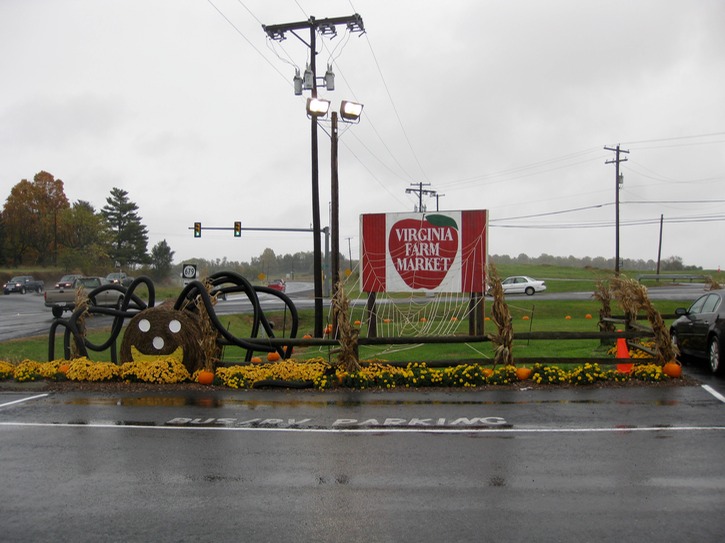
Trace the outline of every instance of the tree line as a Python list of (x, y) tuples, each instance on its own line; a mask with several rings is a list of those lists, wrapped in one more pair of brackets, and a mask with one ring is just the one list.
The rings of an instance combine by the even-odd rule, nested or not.
[[(137, 204), (130, 200), (127, 191), (114, 187), (99, 211), (89, 201), (79, 200), (71, 203), (65, 194), (64, 181), (42, 170), (31, 181), (24, 179), (12, 187), (0, 214), (0, 265), (8, 267), (59, 267), (70, 272), (78, 271), (87, 274), (102, 274), (112, 268), (138, 270), (160, 280), (180, 273), (181, 263), (173, 264), (174, 252), (164, 239), (148, 251), (148, 230), (142, 221)], [(314, 260), (312, 251), (280, 255), (268, 248), (248, 262), (231, 262), (225, 257), (212, 260), (191, 259), (205, 275), (219, 271), (235, 271), (246, 277), (296, 277), (313, 275)], [(499, 264), (531, 264), (614, 269), (614, 259), (599, 257), (561, 257), (545, 254), (533, 258), (523, 253), (515, 257), (507, 255), (492, 255), (490, 259)], [(660, 271), (702, 270), (700, 266), (686, 266), (680, 257), (672, 256), (660, 262)], [(653, 271), (658, 268), (654, 260), (623, 259), (621, 268), (640, 271)], [(355, 266), (340, 254), (341, 268), (352, 270)]]
[[(615, 269), (615, 258), (593, 257), (579, 257), (569, 256), (565, 257), (555, 256), (544, 253), (537, 257), (532, 257), (522, 253), (517, 256), (501, 255), (491, 255), (491, 259), (497, 264), (528, 264), (601, 269)], [(701, 271), (703, 267), (691, 265), (685, 265), (682, 258), (678, 256), (671, 256), (660, 261), (660, 271)], [(651, 259), (626, 259), (621, 259), (620, 268), (635, 271), (657, 271), (657, 262)]]
[(148, 230), (138, 213), (138, 206), (130, 200), (127, 191), (113, 187), (104, 206), (98, 211), (89, 201), (79, 200), (71, 203), (65, 193), (64, 181), (42, 170), (30, 181), (25, 178), (12, 187), (0, 214), (0, 265), (11, 267), (50, 266), (91, 274), (118, 267), (134, 269), (139, 266), (149, 266), (155, 275), (166, 276), (173, 266), (173, 252), (164, 239), (148, 251)]
[[(104, 275), (110, 269), (121, 268), (152, 276), (156, 281), (180, 274), (182, 263), (173, 264), (174, 253), (165, 239), (148, 250), (148, 228), (143, 224), (137, 204), (131, 201), (126, 191), (115, 187), (111, 190), (104, 206), (98, 210), (89, 201), (79, 200), (71, 203), (66, 195), (64, 182), (48, 172), (42, 170), (30, 180), (24, 179), (13, 186), (0, 213), (0, 267), (58, 267), (68, 272), (79, 272), (90, 275)], [(225, 257), (213, 260), (191, 259), (205, 275), (219, 271), (235, 271), (247, 277), (289, 277), (312, 275), (314, 263), (313, 252), (278, 255), (268, 247), (257, 257), (252, 257), (251, 262), (232, 262)], [(340, 262), (345, 263), (343, 254)]]

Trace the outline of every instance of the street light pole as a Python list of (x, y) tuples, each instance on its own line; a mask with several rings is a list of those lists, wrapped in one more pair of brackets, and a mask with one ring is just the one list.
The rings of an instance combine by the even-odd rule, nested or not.
[[(331, 249), (331, 271), (332, 295), (333, 301), (337, 295), (340, 276), (339, 269), (339, 256), (340, 252), (339, 241), (339, 188), (338, 165), (338, 118), (337, 111), (333, 111), (331, 115), (331, 206), (331, 228), (332, 232)], [(337, 332), (337, 313), (334, 302), (332, 305), (332, 323), (333, 333), (332, 337), (335, 337)]]
[[(314, 329), (314, 337), (323, 337), (323, 296), (322, 273), (322, 254), (320, 232), (321, 227), (319, 189), (319, 170), (317, 116), (310, 116), (311, 124), (312, 203), (312, 214), (314, 235), (313, 240), (313, 256), (314, 306), (315, 310)], [(311, 95), (313, 99), (317, 99), (316, 54), (316, 28), (314, 17), (310, 17), (309, 23), (310, 27), (310, 47), (311, 53), (310, 68), (313, 73)]]
[[(285, 39), (286, 32), (291, 32), (310, 49), (310, 69), (312, 76), (311, 96), (313, 100), (317, 99), (316, 48), (316, 35), (318, 31), (325, 35), (336, 36), (336, 27), (344, 24), (349, 32), (364, 32), (363, 21), (359, 14), (349, 16), (316, 20), (313, 16), (306, 21), (285, 24), (271, 25), (262, 25), (263, 29), (270, 39), (280, 41)], [(322, 269), (322, 251), (320, 235), (321, 228), (319, 190), (319, 171), (318, 148), (317, 115), (311, 114), (311, 158), (312, 180), (312, 215), (314, 235), (313, 241), (314, 305), (315, 310), (314, 337), (323, 337), (323, 292)], [(305, 42), (295, 32), (304, 29), (309, 29), (310, 33), (309, 43)]]

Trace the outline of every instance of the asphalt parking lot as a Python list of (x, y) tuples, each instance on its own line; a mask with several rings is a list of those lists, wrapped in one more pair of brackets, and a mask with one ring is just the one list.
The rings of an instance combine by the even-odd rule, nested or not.
[(4, 539), (8, 541), (455, 541), (720, 541), (725, 527), (725, 470), (722, 463), (725, 440), (725, 399), (716, 381), (689, 387), (411, 392), (216, 391), (187, 393), (0, 392), (0, 499)]

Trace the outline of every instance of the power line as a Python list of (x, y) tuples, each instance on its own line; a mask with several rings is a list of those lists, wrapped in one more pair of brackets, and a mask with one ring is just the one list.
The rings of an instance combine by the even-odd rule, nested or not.
[(563, 210), (542, 213), (513, 217), (495, 219), (497, 221), (518, 220), (528, 218), (534, 218), (570, 213), (574, 212), (601, 208), (613, 205), (610, 201), (609, 203), (599, 204), (588, 206)]
[(719, 136), (725, 136), (725, 132), (717, 132), (711, 133), (686, 136), (680, 136), (665, 138), (643, 140), (623, 142), (630, 146), (635, 144), (648, 143), (652, 143), (682, 140), (700, 138)]
[(218, 12), (221, 17), (225, 19), (230, 26), (245, 40), (250, 47), (251, 47), (289, 84), (290, 82), (287, 76), (280, 71), (252, 42), (211, 0), (206, 1)]

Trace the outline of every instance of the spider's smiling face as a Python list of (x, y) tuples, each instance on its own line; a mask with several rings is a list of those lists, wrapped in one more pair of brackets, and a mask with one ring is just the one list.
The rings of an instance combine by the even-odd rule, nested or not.
[(146, 358), (163, 356), (175, 358), (183, 363), (191, 373), (204, 361), (199, 349), (198, 338), (200, 334), (198, 322), (194, 315), (184, 311), (175, 310), (165, 306), (160, 306), (141, 311), (131, 319), (124, 335), (121, 350), (121, 358), (122, 362), (140, 361)]
[[(161, 322), (156, 322), (154, 327), (148, 318), (141, 318), (135, 324), (140, 334), (144, 336), (144, 340), (139, 343), (145, 347), (143, 352), (135, 345), (131, 346), (134, 360), (138, 360), (144, 355), (168, 355), (179, 360), (183, 360), (183, 347), (180, 343), (178, 334), (182, 331), (182, 324), (176, 317), (165, 323)], [(136, 353), (140, 354), (141, 356), (136, 356)]]

